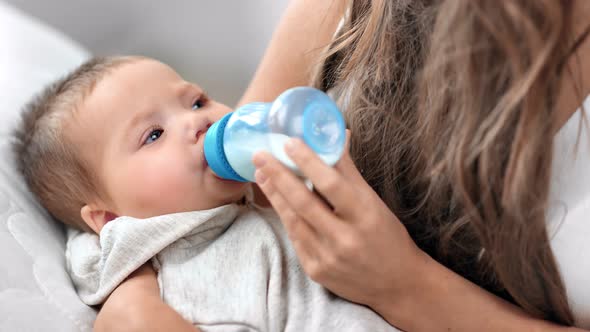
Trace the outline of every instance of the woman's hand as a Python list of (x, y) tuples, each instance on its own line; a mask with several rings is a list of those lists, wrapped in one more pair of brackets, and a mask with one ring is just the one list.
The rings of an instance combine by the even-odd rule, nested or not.
[(425, 256), (414, 243), (401, 223), (360, 175), (347, 151), (333, 169), (322, 162), (317, 155), (300, 140), (294, 138), (286, 148), (286, 152), (302, 172), (312, 183), (323, 199), (309, 190), (301, 180), (268, 153), (259, 153), (254, 156), (254, 163), (257, 168), (256, 181), (280, 217), (289, 235), (303, 268), (310, 277), (333, 292), (351, 301), (368, 305), (376, 310), (382, 301), (391, 301), (402, 287), (408, 287), (417, 270), (418, 262)]
[(491, 294), (444, 267), (419, 249), (409, 236), (405, 228), (363, 179), (347, 152), (333, 169), (325, 164), (302, 142), (295, 140), (293, 145), (285, 150), (324, 199), (309, 190), (300, 179), (267, 153), (260, 153), (254, 156), (257, 183), (277, 212), (286, 228), (303, 268), (310, 277), (336, 294), (351, 301), (367, 305), (380, 314), (393, 325), (403, 330), (418, 331), (583, 331), (579, 329), (558, 326), (549, 322), (536, 319), (526, 314), (519, 308)]

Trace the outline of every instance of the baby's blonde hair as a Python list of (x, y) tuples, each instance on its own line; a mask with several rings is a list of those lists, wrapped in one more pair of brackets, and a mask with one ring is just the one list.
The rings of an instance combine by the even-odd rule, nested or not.
[(30, 189), (53, 217), (66, 224), (87, 231), (92, 232), (82, 219), (80, 213), (81, 208), (92, 199), (103, 195), (102, 189), (98, 184), (96, 172), (81, 156), (76, 143), (69, 138), (64, 129), (66, 121), (72, 118), (77, 109), (102, 78), (118, 66), (137, 60), (137, 57), (96, 57), (84, 63), (71, 73), (51, 84), (29, 102), (24, 108), (21, 122), (15, 132), (15, 140), (13, 147), (17, 160), (17, 164)]

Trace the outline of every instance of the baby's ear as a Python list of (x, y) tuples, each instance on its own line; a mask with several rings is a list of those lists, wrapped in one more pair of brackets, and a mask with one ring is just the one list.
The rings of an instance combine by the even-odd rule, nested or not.
[(80, 212), (81, 216), (84, 221), (95, 233), (99, 234), (103, 226), (110, 221), (116, 218), (117, 215), (109, 211), (104, 210), (93, 204), (87, 204), (82, 207)]

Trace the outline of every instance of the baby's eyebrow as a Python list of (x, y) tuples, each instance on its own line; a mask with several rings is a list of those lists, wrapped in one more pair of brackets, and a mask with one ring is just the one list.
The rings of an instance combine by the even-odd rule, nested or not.
[(133, 129), (137, 127), (138, 125), (151, 119), (155, 117), (156, 113), (156, 110), (151, 109), (153, 110), (136, 112), (126, 124), (123, 128), (124, 128), (124, 136), (127, 137), (133, 133)]
[(195, 94), (200, 95), (204, 94), (204, 92), (200, 87), (193, 83), (185, 81), (186, 82), (183, 82), (179, 89), (178, 95), (181, 98), (189, 97)]

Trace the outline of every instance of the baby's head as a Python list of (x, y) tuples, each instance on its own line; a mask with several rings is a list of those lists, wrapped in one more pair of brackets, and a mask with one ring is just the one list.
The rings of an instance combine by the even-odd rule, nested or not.
[(69, 225), (89, 231), (99, 232), (103, 225), (117, 216), (145, 218), (163, 214), (208, 209), (239, 200), (244, 194), (247, 184), (219, 179), (209, 168), (202, 153), (205, 133), (210, 125), (231, 110), (226, 106), (209, 99), (199, 86), (185, 81), (171, 68), (155, 60), (139, 57), (111, 57), (92, 59), (64, 78), (52, 84), (26, 106), (21, 124), (16, 133), (15, 150), (20, 168), (31, 190), (54, 217)]

